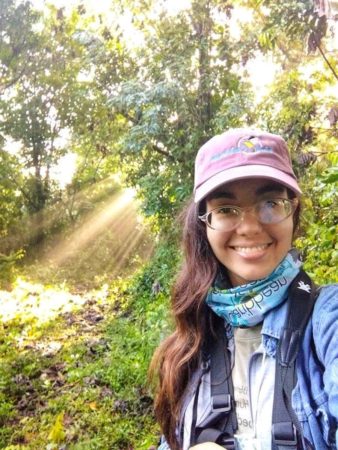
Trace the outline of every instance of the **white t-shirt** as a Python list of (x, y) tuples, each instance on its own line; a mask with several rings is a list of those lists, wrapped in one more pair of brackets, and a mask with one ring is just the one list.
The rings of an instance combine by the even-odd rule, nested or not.
[[(235, 360), (232, 374), (234, 387), (234, 394), (236, 405), (236, 411), (238, 423), (238, 429), (235, 435), (239, 450), (271, 450), (271, 430), (275, 369), (275, 362), (273, 358), (267, 356), (264, 352), (261, 340), (261, 324), (254, 327), (242, 329), (238, 328), (234, 329)], [(248, 379), (250, 373), (255, 375), (252, 380)]]
[(261, 324), (257, 325), (258, 326), (247, 328), (234, 328), (234, 334), (235, 352), (234, 365), (232, 373), (232, 377), (234, 388), (234, 393), (238, 425), (238, 429), (237, 434), (249, 433), (253, 433), (253, 425), (251, 415), (250, 406), (248, 376), (248, 366), (251, 355), (257, 350), (261, 342)]

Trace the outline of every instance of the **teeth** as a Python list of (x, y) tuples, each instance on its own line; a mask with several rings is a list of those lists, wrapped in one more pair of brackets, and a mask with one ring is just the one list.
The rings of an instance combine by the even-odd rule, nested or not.
[(268, 246), (268, 244), (263, 244), (265, 245), (261, 245), (249, 247), (243, 247), (235, 246), (234, 249), (241, 252), (248, 253), (257, 251), (266, 249)]

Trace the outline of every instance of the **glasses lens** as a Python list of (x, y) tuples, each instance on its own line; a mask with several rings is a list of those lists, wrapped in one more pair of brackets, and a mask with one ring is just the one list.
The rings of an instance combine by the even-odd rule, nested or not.
[(256, 218), (260, 223), (267, 224), (273, 224), (278, 223), (284, 220), (292, 214), (297, 204), (295, 200), (279, 198), (269, 199), (261, 201), (251, 207), (245, 208), (241, 208), (234, 206), (221, 206), (200, 217), (200, 219), (206, 222), (208, 226), (215, 230), (222, 231), (230, 231), (234, 229), (239, 225), (244, 212), (247, 210), (251, 210), (255, 214)]
[(269, 200), (265, 200), (258, 203), (257, 208), (257, 213), (259, 221), (266, 224), (271, 223), (277, 223), (285, 219), (290, 216), (293, 210), (293, 205), (291, 200), (287, 199), (271, 199)]
[(220, 207), (212, 211), (208, 215), (208, 223), (213, 229), (221, 231), (226, 231), (230, 230), (234, 228), (239, 224), (240, 220), (240, 210), (234, 207), (228, 206), (223, 206), (225, 207)]

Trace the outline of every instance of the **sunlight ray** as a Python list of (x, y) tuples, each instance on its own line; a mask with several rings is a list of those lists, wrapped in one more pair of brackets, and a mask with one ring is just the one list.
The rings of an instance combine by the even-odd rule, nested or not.
[(76, 229), (68, 239), (62, 242), (56, 247), (52, 251), (49, 255), (49, 258), (54, 264), (59, 265), (66, 259), (78, 252), (90, 242), (96, 239), (97, 235), (103, 230), (107, 229), (118, 216), (120, 213), (124, 214), (123, 210), (126, 208), (131, 208), (133, 201), (129, 191), (121, 193), (116, 199), (115, 197), (100, 211), (92, 214), (90, 218), (83, 223), (78, 229)]
[(113, 244), (110, 249), (112, 257), (113, 258), (115, 251), (118, 251), (120, 247), (124, 245), (125, 240), (129, 234), (130, 230), (138, 226), (138, 225), (135, 219), (136, 212), (133, 207), (129, 207), (124, 210), (118, 218), (114, 217), (111, 223), (108, 224), (107, 228), (101, 231), (99, 236), (96, 237), (95, 240), (90, 243), (90, 250), (87, 254), (87, 258), (93, 256), (99, 251), (101, 246), (107, 245), (107, 236), (109, 233), (113, 234)]
[[(134, 249), (136, 249), (142, 240), (145, 231), (143, 227), (140, 227), (137, 231), (130, 234), (128, 238), (120, 249), (118, 253), (114, 257), (114, 261), (113, 274), (117, 274), (120, 270), (126, 263), (126, 262), (130, 257)], [(150, 251), (153, 250), (153, 243), (152, 247)]]
[(87, 186), (80, 191), (75, 193), (69, 193), (56, 204), (47, 206), (42, 210), (38, 212), (32, 213), (25, 220), (24, 232), (17, 233), (15, 229), (9, 233), (8, 244), (10, 247), (12, 242), (16, 242), (18, 247), (24, 246), (29, 242), (34, 242), (37, 237), (47, 230), (53, 229), (53, 226), (61, 222), (65, 219), (70, 221), (75, 212), (71, 210), (77, 210), (81, 208), (86, 208), (90, 209), (96, 202), (100, 201), (100, 196), (102, 196), (102, 192), (113, 191), (110, 200), (111, 202), (114, 198), (118, 198), (121, 194), (117, 180), (113, 176), (97, 182), (93, 185)]

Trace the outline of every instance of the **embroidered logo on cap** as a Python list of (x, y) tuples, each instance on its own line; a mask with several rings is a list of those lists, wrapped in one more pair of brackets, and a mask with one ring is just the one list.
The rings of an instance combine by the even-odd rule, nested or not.
[(273, 150), (272, 148), (268, 146), (264, 146), (258, 137), (250, 136), (252, 137), (246, 137), (242, 138), (239, 140), (237, 145), (239, 150), (243, 152), (244, 153), (249, 153), (264, 152), (262, 151), (272, 152)]
[(263, 145), (259, 138), (255, 137), (249, 137), (245, 137), (240, 139), (236, 147), (232, 147), (223, 149), (219, 152), (214, 154), (209, 161), (216, 161), (224, 158), (234, 154), (242, 153), (247, 154), (267, 152), (268, 153), (273, 153), (273, 147)]

